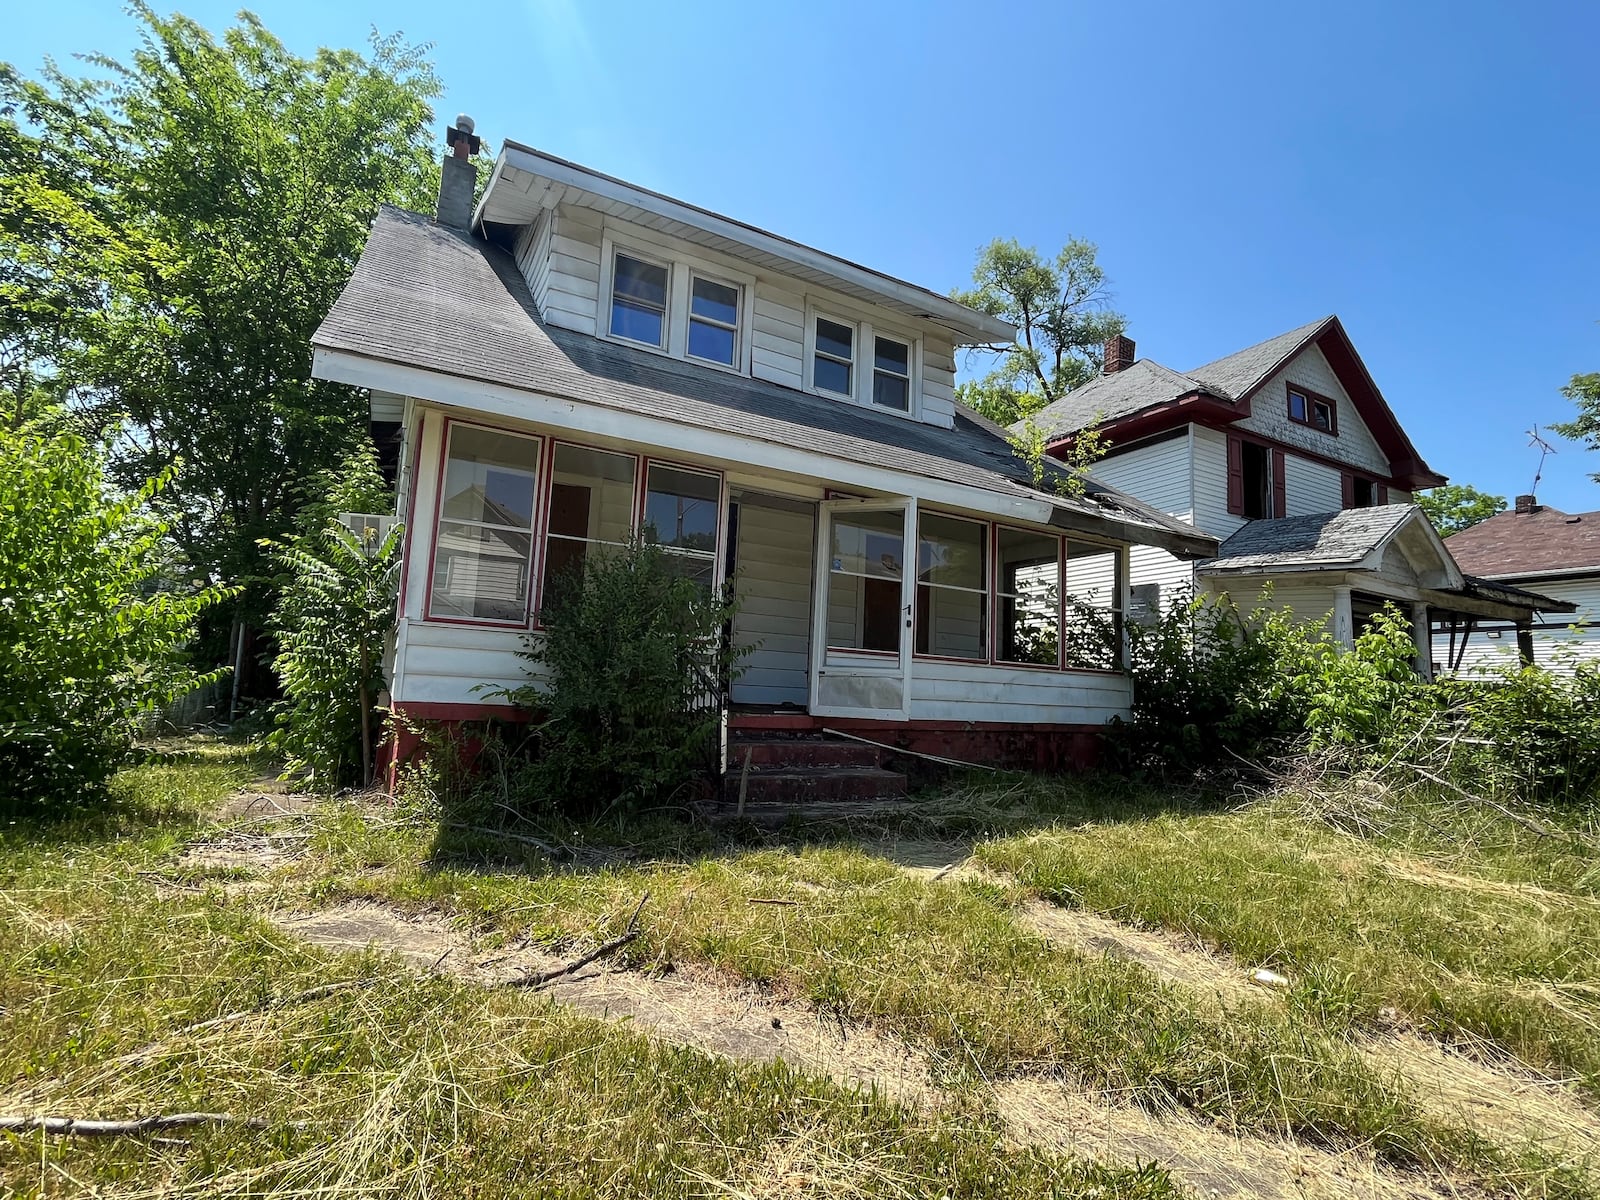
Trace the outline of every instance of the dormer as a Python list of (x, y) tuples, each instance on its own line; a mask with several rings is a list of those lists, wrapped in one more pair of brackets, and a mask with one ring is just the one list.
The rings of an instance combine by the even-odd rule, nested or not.
[(946, 428), (954, 426), (955, 350), (961, 346), (1011, 342), (1013, 326), (918, 286), (513, 142), (506, 142), (473, 220), (490, 239), (512, 250), (545, 323), (704, 368), (773, 382), (812, 395)]

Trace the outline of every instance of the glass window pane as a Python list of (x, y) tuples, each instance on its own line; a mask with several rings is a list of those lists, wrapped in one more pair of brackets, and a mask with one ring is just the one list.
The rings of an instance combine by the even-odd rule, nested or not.
[(716, 477), (653, 464), (649, 469), (643, 535), (646, 539), (666, 546), (712, 552), (716, 550), (720, 504), (720, 480)]
[(1118, 551), (1105, 547), (1069, 542), (1065, 567), (1063, 647), (1066, 665), (1072, 667), (1115, 669), (1121, 665), (1121, 621), (1118, 592)]
[(816, 333), (816, 348), (818, 352), (842, 359), (853, 359), (853, 346), (854, 328), (818, 317)]
[(875, 365), (878, 369), (892, 372), (902, 375), (909, 375), (909, 361), (910, 349), (907, 344), (878, 336), (875, 340)]
[(522, 622), (526, 611), (530, 534), (442, 520), (439, 525), (429, 615)]
[(441, 510), (444, 517), (526, 528), (531, 528), (540, 443), (534, 439), (458, 425), (451, 427)]
[(830, 522), (832, 532), (831, 567), (833, 571), (843, 571), (898, 580), (902, 575), (904, 554), (903, 517), (899, 512), (871, 512), (849, 515), (837, 514)]
[(1307, 419), (1306, 399), (1303, 394), (1291, 391), (1289, 395), (1289, 409), (1291, 417), (1302, 422)]
[(558, 445), (554, 454), (550, 533), (614, 543), (627, 542), (633, 526), (635, 459), (631, 456), (569, 445)]
[(981, 660), (986, 658), (985, 619), (988, 594), (923, 584), (918, 585), (916, 624), (916, 652), (946, 657)]
[(645, 307), (665, 309), (668, 273), (666, 267), (642, 261), (620, 253), (615, 257), (614, 280), (614, 296), (631, 298)]
[(612, 306), (611, 329), (612, 335), (659, 347), (663, 345), (664, 317), (662, 312), (646, 308), (619, 298), (614, 301)]
[(900, 583), (898, 579), (865, 577), (834, 572), (830, 573), (827, 603), (827, 643), (832, 648), (896, 652), (900, 649), (901, 617)]
[(836, 362), (818, 355), (814, 361), (814, 384), (818, 389), (848, 396), (851, 392), (851, 368), (848, 364)]
[(980, 523), (926, 513), (919, 518), (919, 549), (918, 578), (923, 582), (974, 589), (986, 588), (985, 573), (987, 527)]
[(694, 357), (733, 366), (735, 354), (735, 331), (703, 323), (698, 320), (691, 320), (688, 333), (688, 353)]
[(736, 325), (738, 313), (739, 289), (710, 280), (697, 277), (693, 280), (691, 308), (692, 314), (727, 325)]
[(998, 533), (998, 569), (999, 617), (997, 659), (1008, 662), (1054, 665), (1057, 661), (1059, 638), (1058, 601), (1059, 593), (1058, 570), (1059, 540), (1053, 536), (1003, 528)]
[(874, 377), (873, 400), (876, 405), (904, 412), (909, 410), (909, 385), (906, 379), (878, 372)]

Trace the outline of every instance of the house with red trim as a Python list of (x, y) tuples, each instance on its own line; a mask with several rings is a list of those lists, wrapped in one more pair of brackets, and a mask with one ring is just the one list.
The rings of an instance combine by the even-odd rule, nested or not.
[[(542, 600), (559, 574), (636, 536), (660, 544), (684, 575), (709, 587), (731, 579), (739, 601), (730, 637), (750, 652), (725, 701), (734, 738), (827, 731), (951, 757), (1048, 765), (1088, 758), (1106, 721), (1129, 712), (1130, 684), (1124, 668), (1130, 553), (1160, 552), (1178, 563), (1216, 556), (1218, 538), (1098, 480), (1079, 496), (1058, 489), (1056, 463), (1038, 480), (1002, 430), (955, 403), (956, 349), (1012, 339), (1012, 326), (893, 276), (514, 142), (506, 142), (478, 199), (469, 121), (453, 129), (435, 214), (381, 211), (351, 280), (314, 337), (314, 375), (368, 390), (374, 427), (397, 476), (397, 514), (405, 526), (396, 627), (388, 669), (388, 705), (410, 721), (462, 721), (510, 715), (493, 694), (526, 683), (523, 639), (538, 636)], [(867, 763), (850, 790), (872, 789)]]
[(1264, 601), (1307, 618), (1327, 618), (1334, 636), (1350, 645), (1374, 611), (1393, 603), (1412, 622), (1424, 671), (1445, 668), (1452, 640), (1474, 622), (1528, 630), (1543, 612), (1563, 610), (1563, 603), (1523, 590), (1506, 579), (1466, 574), (1411, 496), (1446, 481), (1423, 460), (1379, 390), (1337, 316), (1329, 316), (1184, 372), (1136, 357), (1134, 341), (1120, 336), (1106, 345), (1103, 374), (1032, 417), (1055, 457), (1064, 457), (1074, 438), (1087, 428), (1102, 431), (1109, 451), (1092, 471), (1098, 481), (1141, 500), (1219, 539), (1219, 553), (1197, 562), (1148, 545), (1130, 549), (1130, 617), (1145, 620), (1177, 595), (1198, 591), (1229, 595), (1246, 612)]

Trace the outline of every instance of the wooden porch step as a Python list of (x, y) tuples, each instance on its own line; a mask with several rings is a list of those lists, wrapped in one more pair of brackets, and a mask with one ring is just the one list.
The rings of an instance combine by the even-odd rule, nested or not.
[[(868, 802), (904, 798), (908, 789), (905, 775), (875, 767), (825, 767), (753, 769), (744, 781), (746, 808), (776, 804), (804, 808), (815, 802)], [(737, 808), (742, 772), (730, 771), (723, 780), (723, 806)]]
[(735, 737), (729, 742), (727, 767), (731, 774), (743, 770), (747, 755), (752, 772), (779, 769), (832, 768), (875, 768), (882, 765), (883, 750), (869, 744), (835, 739), (787, 737)]

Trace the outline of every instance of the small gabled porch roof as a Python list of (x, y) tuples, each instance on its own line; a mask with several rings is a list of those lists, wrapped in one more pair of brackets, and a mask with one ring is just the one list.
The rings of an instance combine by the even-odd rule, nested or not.
[[(545, 423), (588, 422), (592, 429), (761, 466), (780, 466), (828, 480), (945, 502), (1002, 517), (1159, 547), (1185, 558), (1215, 554), (1217, 540), (1113, 488), (1092, 484), (1081, 498), (1037, 487), (998, 427), (962, 411), (950, 430), (813, 396), (781, 385), (696, 366), (543, 323), (521, 273), (509, 253), (422, 216), (387, 207), (380, 212), (353, 277), (314, 336), (314, 376)], [(1045, 465), (1053, 480), (1061, 471), (1053, 461)]]

